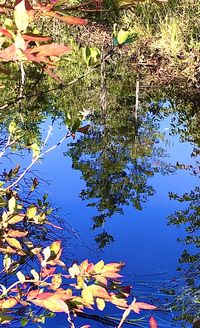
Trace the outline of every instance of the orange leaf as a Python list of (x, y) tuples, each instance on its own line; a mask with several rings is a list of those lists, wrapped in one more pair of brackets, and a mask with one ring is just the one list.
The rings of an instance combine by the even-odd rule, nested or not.
[(27, 300), (31, 300), (35, 298), (37, 298), (37, 297), (40, 293), (40, 291), (38, 290), (31, 290), (27, 295)]
[(106, 278), (101, 276), (102, 275), (96, 275), (95, 278), (96, 282), (98, 282), (106, 286), (107, 286), (107, 279)]
[(8, 231), (7, 234), (8, 237), (23, 237), (27, 235), (29, 233), (27, 231), (13, 230), (12, 229)]
[(151, 316), (149, 321), (150, 325), (150, 328), (158, 328), (158, 326), (156, 320), (155, 321), (154, 317)]
[(65, 53), (70, 51), (70, 48), (63, 45), (58, 44), (54, 43), (50, 44), (47, 44), (32, 48), (30, 52), (33, 53), (39, 53), (40, 56), (59, 56), (65, 54)]
[(16, 250), (15, 250), (9, 246), (1, 246), (0, 248), (0, 252), (7, 254), (11, 254), (16, 253)]
[[(8, 223), (11, 224), (15, 224), (24, 220), (25, 215), (23, 214), (17, 214), (15, 215), (10, 218), (9, 217)], [(11, 46), (8, 48), (12, 47), (14, 46)], [(15, 46), (14, 47), (16, 50)]]
[(139, 314), (141, 309), (148, 310), (155, 310), (156, 308), (156, 306), (141, 302), (132, 302), (131, 306), (130, 304), (131, 309), (136, 313)]
[(105, 271), (107, 272), (103, 272), (102, 275), (103, 277), (111, 279), (116, 279), (121, 277), (123, 276), (113, 271)]
[[(54, 79), (59, 82), (61, 82), (61, 80), (58, 76), (58, 75), (53, 72), (50, 68), (47, 67), (44, 69), (47, 74)], [(51, 223), (47, 222), (46, 223), (48, 224), (59, 229), (63, 229), (62, 228)]]
[(42, 42), (48, 41), (52, 40), (52, 38), (47, 36), (42, 36), (35, 34), (23, 34), (22, 36), (25, 41), (29, 41)]
[(58, 19), (62, 21), (67, 24), (72, 25), (85, 25), (87, 24), (87, 20), (85, 19), (75, 17), (71, 16), (63, 16), (51, 11), (49, 12), (42, 13), (44, 14), (42, 15), (53, 17)]
[(112, 295), (112, 300), (111, 298), (110, 302), (115, 305), (119, 308), (122, 309), (126, 309), (128, 307), (127, 302), (126, 300), (118, 298), (114, 295)]
[(43, 307), (53, 312), (64, 312), (68, 314), (69, 313), (69, 309), (66, 303), (61, 299), (56, 299), (53, 297), (49, 297), (49, 298), (45, 300), (41, 300), (37, 299), (38, 300), (32, 300), (32, 304), (33, 303), (38, 306)]
[(98, 285), (94, 285), (94, 284), (88, 287), (92, 288), (91, 289), (92, 293), (94, 297), (98, 297), (104, 299), (110, 299), (110, 296), (105, 288)]

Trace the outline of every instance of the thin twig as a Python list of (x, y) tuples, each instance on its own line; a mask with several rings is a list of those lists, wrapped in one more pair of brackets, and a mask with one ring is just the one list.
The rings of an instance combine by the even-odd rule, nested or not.
[(45, 151), (37, 155), (32, 161), (28, 166), (16, 180), (9, 186), (5, 189), (9, 189), (12, 188), (18, 184), (20, 180), (24, 177), (34, 164), (41, 158), (54, 149), (63, 143), (67, 138), (71, 136), (71, 135), (72, 134), (68, 133), (57, 143)]

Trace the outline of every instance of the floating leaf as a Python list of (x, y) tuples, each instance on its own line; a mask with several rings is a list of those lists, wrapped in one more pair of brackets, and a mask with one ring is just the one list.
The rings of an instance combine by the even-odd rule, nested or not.
[(89, 304), (94, 304), (94, 299), (92, 291), (89, 285), (88, 288), (87, 286), (84, 290), (83, 288), (81, 295), (84, 300), (85, 301)]
[(65, 296), (58, 293), (43, 293), (39, 295), (38, 295), (36, 300), (31, 300), (34, 304), (47, 309), (53, 312), (64, 312), (68, 314), (69, 313), (69, 309), (67, 305), (63, 299), (64, 297)]

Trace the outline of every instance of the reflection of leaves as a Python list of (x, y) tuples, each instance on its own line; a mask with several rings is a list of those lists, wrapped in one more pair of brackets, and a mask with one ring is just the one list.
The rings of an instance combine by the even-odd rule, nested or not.
[(107, 245), (113, 242), (114, 240), (113, 236), (109, 235), (108, 233), (104, 231), (105, 232), (101, 232), (103, 233), (97, 235), (95, 238), (96, 243), (98, 244), (99, 248), (103, 248)]

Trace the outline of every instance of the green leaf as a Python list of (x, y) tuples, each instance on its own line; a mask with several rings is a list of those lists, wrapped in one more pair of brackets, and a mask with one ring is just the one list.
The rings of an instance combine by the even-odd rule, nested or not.
[(23, 320), (22, 318), (20, 322), (23, 327), (24, 327), (29, 323), (29, 319), (25, 318), (23, 318)]
[(5, 324), (10, 322), (10, 321), (14, 319), (12, 316), (2, 315), (0, 315), (0, 324)]
[(83, 58), (85, 62), (87, 65), (88, 67), (89, 65), (91, 55), (91, 51), (89, 47), (84, 47), (83, 49), (82, 47), (82, 52)]

